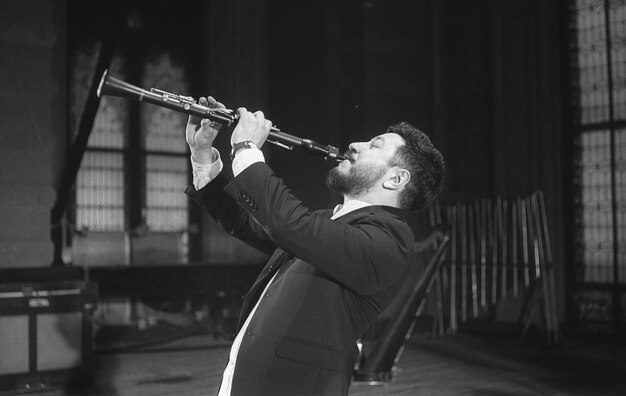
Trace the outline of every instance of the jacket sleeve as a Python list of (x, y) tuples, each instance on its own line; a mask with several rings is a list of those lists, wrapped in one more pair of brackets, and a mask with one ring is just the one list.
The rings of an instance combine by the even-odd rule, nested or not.
[(276, 249), (276, 245), (272, 241), (262, 227), (257, 223), (255, 219), (251, 216), (227, 194), (223, 190), (229, 179), (223, 172), (200, 190), (196, 190), (193, 186), (188, 187), (185, 193), (217, 222), (225, 231), (262, 252), (269, 255)]
[(326, 275), (352, 289), (359, 294), (371, 294), (382, 290), (406, 275), (413, 246), (413, 235), (407, 224), (401, 218), (372, 213), (350, 224), (339, 221), (331, 220), (309, 210), (288, 190), (280, 178), (276, 176), (265, 163), (257, 163), (244, 170), (225, 187), (225, 191), (234, 199), (260, 224), (274, 244), (312, 265)]

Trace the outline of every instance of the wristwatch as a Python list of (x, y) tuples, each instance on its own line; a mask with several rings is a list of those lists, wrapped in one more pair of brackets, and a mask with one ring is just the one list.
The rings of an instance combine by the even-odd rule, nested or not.
[(237, 151), (241, 149), (257, 148), (256, 144), (254, 142), (250, 141), (244, 141), (236, 143), (232, 146), (232, 147), (230, 155), (231, 161), (233, 160)]

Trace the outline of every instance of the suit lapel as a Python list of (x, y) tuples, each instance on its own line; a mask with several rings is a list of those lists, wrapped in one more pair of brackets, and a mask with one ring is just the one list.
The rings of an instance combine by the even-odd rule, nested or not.
[(246, 295), (242, 305), (241, 313), (238, 324), (238, 330), (239, 330), (256, 303), (261, 298), (261, 294), (266, 286), (277, 272), (278, 272), (284, 263), (292, 256), (283, 250), (278, 248), (270, 258), (250, 289)]
[[(256, 303), (261, 298), (261, 294), (268, 283), (274, 276), (285, 264), (293, 256), (280, 248), (277, 249), (272, 255), (252, 286), (246, 295), (244, 300), (238, 325), (239, 330)], [(340, 222), (349, 224), (361, 218), (370, 214), (379, 214), (389, 216), (403, 217), (404, 211), (392, 207), (372, 206), (367, 206), (348, 213), (334, 220)], [(316, 212), (320, 215), (329, 218), (333, 215), (332, 210), (327, 209)]]

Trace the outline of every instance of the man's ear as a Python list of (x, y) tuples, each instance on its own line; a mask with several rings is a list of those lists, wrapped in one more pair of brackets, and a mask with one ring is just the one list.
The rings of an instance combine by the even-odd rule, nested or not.
[(388, 179), (383, 182), (383, 188), (391, 190), (396, 190), (404, 186), (409, 182), (411, 177), (410, 173), (406, 170), (401, 168), (395, 167), (392, 171)]

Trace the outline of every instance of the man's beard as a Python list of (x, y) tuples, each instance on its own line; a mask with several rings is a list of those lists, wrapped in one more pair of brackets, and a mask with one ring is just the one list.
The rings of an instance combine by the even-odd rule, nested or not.
[(387, 167), (382, 165), (354, 165), (354, 162), (348, 173), (341, 173), (338, 166), (329, 171), (326, 181), (327, 187), (332, 191), (336, 193), (353, 197), (359, 196), (372, 188), (387, 171)]

